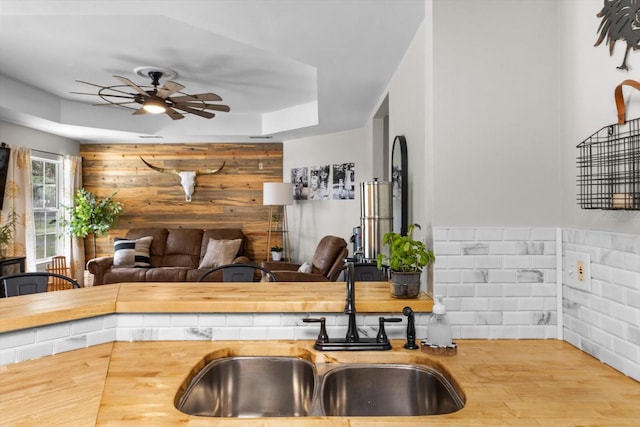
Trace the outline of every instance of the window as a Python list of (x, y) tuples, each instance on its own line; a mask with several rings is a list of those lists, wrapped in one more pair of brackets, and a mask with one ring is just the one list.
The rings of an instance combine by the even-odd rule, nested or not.
[(56, 254), (58, 235), (59, 199), (60, 161), (36, 157), (32, 157), (33, 204), (36, 245), (36, 263), (40, 263)]

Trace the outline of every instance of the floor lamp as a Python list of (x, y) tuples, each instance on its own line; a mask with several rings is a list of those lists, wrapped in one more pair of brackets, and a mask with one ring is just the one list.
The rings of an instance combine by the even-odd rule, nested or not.
[[(287, 183), (265, 182), (263, 185), (263, 205), (270, 207), (269, 212), (268, 238), (267, 241), (267, 260), (270, 260), (271, 235), (272, 231), (282, 231), (282, 241), (284, 252), (284, 258), (290, 261), (289, 252), (287, 212), (286, 205), (293, 205), (293, 184)], [(282, 226), (282, 230), (273, 230), (273, 206), (283, 206)]]

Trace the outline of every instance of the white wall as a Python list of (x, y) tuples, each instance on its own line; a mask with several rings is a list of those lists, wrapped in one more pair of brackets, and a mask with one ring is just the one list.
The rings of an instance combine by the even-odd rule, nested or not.
[(351, 253), (351, 246), (349, 242), (353, 227), (360, 224), (359, 183), (372, 180), (374, 176), (372, 170), (372, 137), (370, 131), (363, 129), (354, 130), (314, 137), (284, 141), (283, 146), (283, 181), (291, 183), (290, 172), (291, 168), (328, 165), (355, 162), (356, 200), (312, 200), (294, 201), (294, 205), (288, 207), (288, 214), (291, 255), (294, 261), (300, 262), (311, 261), (316, 245), (322, 237), (329, 234), (345, 238)]
[(430, 228), (432, 219), (431, 212), (427, 209), (433, 189), (433, 159), (426, 154), (430, 152), (430, 145), (426, 139), (425, 126), (426, 107), (425, 96), (425, 86), (428, 77), (426, 73), (425, 62), (426, 49), (425, 44), (425, 23), (423, 22), (409, 46), (388, 87), (389, 101), (389, 133), (391, 150), (394, 138), (398, 135), (404, 135), (407, 142), (408, 164), (408, 222), (421, 224), (425, 233)]
[[(434, 85), (434, 121), (436, 270), (435, 291), (444, 296), (457, 337), (468, 338), (519, 337), (551, 337), (555, 334), (631, 377), (640, 379), (640, 328), (640, 212), (583, 210), (576, 204), (576, 145), (593, 133), (616, 120), (613, 92), (616, 85), (640, 69), (640, 53), (630, 53), (631, 73), (616, 70), (622, 59), (624, 44), (617, 45), (612, 59), (606, 47), (594, 47), (599, 21), (596, 15), (604, 3), (600, 0), (479, 0), (433, 0)], [(567, 278), (566, 250), (588, 253), (591, 257), (591, 285), (571, 286), (564, 280), (560, 289), (553, 286), (560, 267)], [(632, 93), (629, 102), (629, 118), (640, 117), (640, 94)], [(562, 238), (554, 242), (553, 226), (563, 226)], [(563, 255), (563, 265), (554, 263), (556, 255)]]
[(439, 226), (486, 226), (557, 225), (560, 221), (560, 149), (558, 132), (557, 81), (558, 76), (556, 2), (547, 0), (491, 1), (463, 0), (433, 0), (434, 171), (434, 225)]
[(0, 141), (15, 146), (29, 147), (33, 150), (38, 150), (50, 153), (77, 155), (79, 152), (79, 142), (55, 135), (43, 132), (6, 122), (0, 120)]
[[(407, 141), (409, 160), (409, 223), (415, 222), (423, 225), (423, 234), (419, 238), (430, 239), (432, 193), (433, 189), (431, 146), (427, 141), (425, 125), (426, 105), (425, 101), (426, 81), (425, 77), (426, 33), (424, 23), (417, 32), (387, 88), (380, 98), (380, 105), (388, 94), (389, 106), (389, 128), (390, 150), (395, 135), (404, 135)], [(384, 164), (375, 171), (373, 165), (378, 165), (381, 154), (373, 152), (373, 129), (380, 124), (374, 120), (377, 106), (364, 128), (333, 134), (284, 142), (284, 181), (290, 182), (289, 172), (292, 167), (310, 166), (350, 161), (356, 162), (356, 182), (368, 181), (384, 176)], [(317, 243), (325, 234), (339, 235), (349, 241), (353, 227), (360, 225), (360, 198), (358, 190), (354, 201), (296, 201), (294, 206), (289, 208), (290, 235), (293, 258), (298, 261), (309, 261)]]
[[(561, 66), (560, 81), (560, 141), (562, 148), (562, 223), (566, 227), (596, 230), (640, 233), (640, 211), (618, 211), (586, 210), (580, 209), (576, 202), (576, 167), (577, 145), (604, 126), (615, 123), (617, 118), (614, 100), (614, 89), (623, 79), (637, 79), (640, 68), (640, 52), (630, 52), (628, 60), (630, 71), (620, 71), (616, 67), (621, 64), (624, 53), (625, 41), (618, 41), (615, 46), (614, 55), (610, 57), (607, 45), (593, 46), (598, 37), (596, 31), (601, 20), (595, 16), (604, 3), (600, 0), (563, 0), (558, 2), (559, 24), (559, 54)], [(640, 92), (627, 87), (624, 91), (627, 102), (627, 117), (631, 119), (640, 117)]]

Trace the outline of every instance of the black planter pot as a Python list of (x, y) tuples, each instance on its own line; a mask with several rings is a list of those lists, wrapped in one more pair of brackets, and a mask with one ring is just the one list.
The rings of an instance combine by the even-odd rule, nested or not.
[(400, 272), (390, 271), (390, 287), (391, 295), (396, 298), (408, 299), (411, 298), (417, 298), (420, 292), (421, 278), (421, 272)]

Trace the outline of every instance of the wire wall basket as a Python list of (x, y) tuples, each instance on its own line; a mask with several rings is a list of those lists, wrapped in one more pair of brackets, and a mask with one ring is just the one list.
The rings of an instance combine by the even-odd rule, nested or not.
[(617, 124), (606, 126), (599, 130), (577, 146), (579, 153), (577, 158), (578, 174), (577, 180), (578, 186), (578, 204), (582, 209), (629, 210), (640, 210), (640, 119), (630, 120), (621, 125)]

